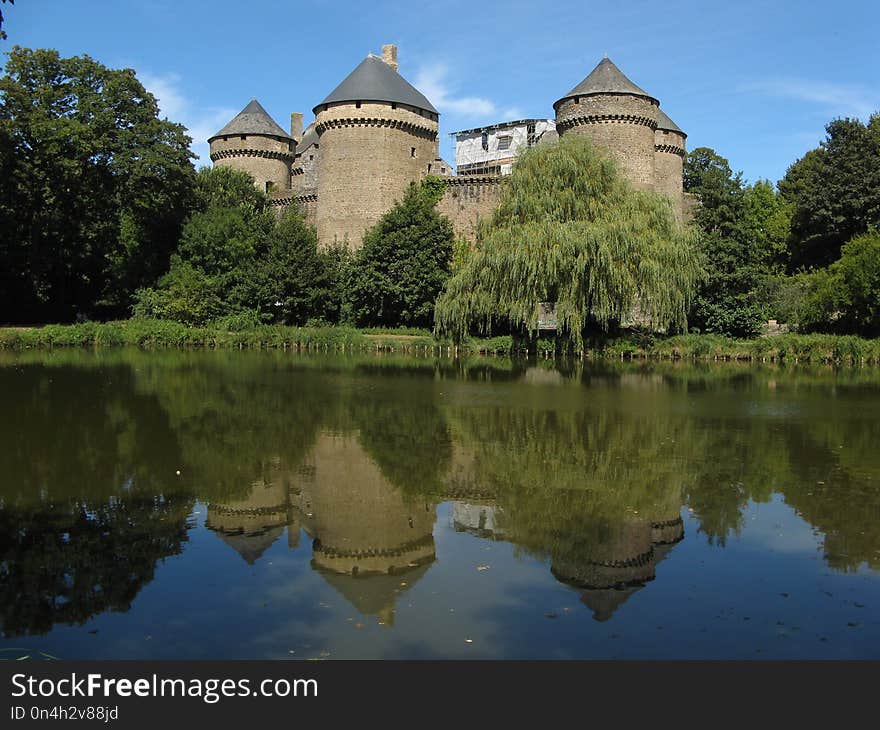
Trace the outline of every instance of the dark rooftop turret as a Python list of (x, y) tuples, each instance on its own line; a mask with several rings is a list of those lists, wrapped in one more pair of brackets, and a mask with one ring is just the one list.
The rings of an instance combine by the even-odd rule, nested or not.
[(601, 61), (587, 77), (554, 104), (554, 109), (563, 101), (570, 98), (600, 94), (618, 94), (644, 97), (659, 104), (656, 99), (635, 84), (620, 71), (620, 69), (607, 57)]
[(208, 143), (223, 136), (242, 135), (258, 135), (269, 136), (292, 141), (292, 137), (276, 123), (255, 98), (225, 126), (209, 139)]
[(344, 102), (373, 101), (403, 104), (436, 114), (437, 111), (424, 95), (408, 82), (390, 65), (378, 57), (370, 54), (319, 104), (312, 110), (317, 114), (319, 109), (324, 105)]
[(674, 132), (686, 137), (687, 136), (661, 108), (658, 112), (658, 123), (657, 128), (658, 130)]

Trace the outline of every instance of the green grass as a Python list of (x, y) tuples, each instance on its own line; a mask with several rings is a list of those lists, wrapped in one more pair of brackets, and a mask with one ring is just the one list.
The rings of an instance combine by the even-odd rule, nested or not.
[[(100, 348), (134, 346), (145, 349), (172, 348), (336, 350), (354, 350), (451, 355), (479, 354), (512, 356), (523, 354), (515, 352), (512, 337), (470, 338), (457, 345), (448, 339), (438, 339), (425, 329), (357, 329), (343, 326), (293, 327), (263, 325), (233, 332), (225, 327), (190, 327), (169, 321), (132, 319), (123, 321), (66, 325), (49, 325), (31, 328), (0, 328), (0, 348), (9, 350), (84, 347)], [(748, 340), (742, 340), (713, 335), (684, 335), (664, 337), (649, 334), (630, 333), (596, 344), (583, 355), (594, 358), (772, 362), (801, 363), (880, 364), (880, 339), (871, 340), (850, 336), (785, 334)], [(554, 339), (540, 339), (537, 344), (538, 356), (554, 356)]]
[(796, 362), (815, 363), (880, 364), (880, 339), (865, 339), (853, 336), (784, 334), (745, 340), (707, 334), (703, 335), (682, 335), (665, 338), (650, 336), (637, 337), (632, 335), (611, 340), (591, 354), (608, 357), (708, 360), (732, 360), (762, 362)]

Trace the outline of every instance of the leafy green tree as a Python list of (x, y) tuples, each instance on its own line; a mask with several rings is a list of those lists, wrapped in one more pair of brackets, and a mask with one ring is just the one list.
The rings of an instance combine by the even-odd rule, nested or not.
[(536, 331), (541, 302), (554, 302), (562, 336), (580, 350), (585, 335), (608, 329), (638, 310), (641, 319), (658, 328), (684, 328), (688, 303), (702, 274), (699, 254), (690, 235), (678, 225), (669, 201), (661, 195), (633, 190), (618, 174), (614, 164), (582, 137), (568, 134), (554, 147), (536, 147), (522, 156), (502, 188), (500, 202), (470, 258), (449, 281), (437, 304), (437, 328), (461, 338), (473, 328), (487, 329), (495, 322), (508, 322), (520, 334)]
[(429, 327), (433, 320), (434, 303), (449, 275), (454, 237), (451, 221), (437, 212), (435, 205), (443, 193), (442, 181), (437, 178), (428, 178), (420, 185), (411, 185), (402, 199), (372, 228), (365, 233), (363, 245), (356, 254), (350, 269), (347, 294), (352, 318), (356, 324), (363, 326), (404, 326)]
[[(7, 34), (2, 28), (4, 20), (3, 14), (1, 9), (0, 11), (0, 40), (3, 40), (7, 38)], [(0, 0), (0, 2), (4, 3), (8, 2), (10, 5), (14, 5), (14, 0)]]
[(838, 258), (843, 244), (854, 237), (880, 225), (880, 113), (876, 113), (866, 124), (857, 119), (836, 119), (826, 126), (827, 137), (820, 147), (810, 151), (791, 166), (779, 184), (779, 190), (793, 208), (793, 215), (790, 241), (791, 269), (824, 267)]
[(0, 78), (0, 256), (5, 264), (0, 271), (0, 320), (13, 322), (71, 320), (79, 316), (116, 316), (128, 310), (132, 291), (152, 282), (166, 269), (191, 203), (193, 172), (188, 137), (183, 126), (159, 119), (156, 99), (146, 91), (131, 69), (111, 70), (86, 56), (61, 59), (56, 51), (15, 48), (9, 54), (4, 77)]
[(326, 260), (317, 252), (317, 237), (297, 210), (290, 209), (278, 220), (270, 209), (265, 194), (257, 190), (248, 174), (222, 167), (201, 169), (196, 177), (195, 193), (196, 209), (184, 226), (177, 251), (172, 258), (170, 269), (156, 287), (139, 290), (134, 311), (137, 316), (166, 318), (198, 326), (221, 317), (243, 314), (258, 321), (302, 325), (312, 317), (327, 318), (327, 303), (332, 301), (332, 283)]
[(336, 243), (321, 251), (320, 255), (324, 263), (327, 279), (327, 287), (328, 293), (323, 305), (324, 316), (329, 323), (348, 323), (352, 322), (351, 309), (347, 294), (354, 256), (350, 248), (343, 243)]
[(251, 260), (244, 273), (244, 280), (233, 296), (240, 306), (258, 310), (265, 320), (292, 325), (302, 325), (312, 318), (332, 320), (332, 296), (333, 284), (327, 263), (317, 250), (317, 237), (314, 229), (308, 225), (297, 210), (290, 208), (275, 225), (268, 237), (265, 248)]
[(841, 248), (841, 257), (828, 268), (818, 270), (809, 276), (809, 290), (800, 322), (805, 329), (871, 336), (880, 336), (880, 233), (875, 232), (855, 237)]
[(137, 317), (174, 320), (191, 326), (200, 326), (228, 313), (223, 297), (224, 293), (218, 280), (209, 276), (202, 270), (187, 262), (178, 260), (159, 281), (156, 288), (143, 288), (136, 293), (133, 314)]
[(698, 293), (689, 316), (690, 325), (702, 331), (748, 337), (757, 335), (768, 314), (767, 297), (767, 278), (779, 270), (784, 260), (789, 227), (790, 207), (780, 198), (769, 181), (759, 181), (749, 186), (744, 184), (740, 173), (733, 173), (727, 160), (709, 148), (697, 148), (689, 154), (685, 167), (685, 190), (695, 195), (699, 201), (694, 213), (694, 221), (700, 232), (700, 244), (706, 259), (707, 276)]

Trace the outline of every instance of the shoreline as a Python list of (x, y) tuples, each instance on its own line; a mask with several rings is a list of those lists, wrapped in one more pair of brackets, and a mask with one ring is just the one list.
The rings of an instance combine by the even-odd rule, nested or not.
[[(437, 339), (427, 330), (405, 329), (398, 330), (364, 329), (344, 326), (298, 327), (268, 325), (237, 331), (206, 327), (191, 327), (174, 322), (159, 320), (125, 320), (116, 322), (18, 327), (0, 327), (0, 350), (19, 350), (79, 347), (102, 348), (135, 347), (142, 349), (273, 349), (312, 352), (391, 352), (404, 354), (452, 357), (476, 355), (517, 357), (530, 355), (545, 359), (557, 358), (554, 339), (538, 339), (536, 351), (529, 353), (523, 348), (515, 349), (511, 335), (469, 339), (457, 344), (447, 338)], [(664, 337), (634, 333), (627, 333), (607, 340), (599, 346), (559, 356), (568, 359), (667, 361), (834, 364), (847, 366), (880, 365), (880, 339), (865, 339), (856, 336), (788, 333), (743, 340), (708, 334), (692, 334)]]

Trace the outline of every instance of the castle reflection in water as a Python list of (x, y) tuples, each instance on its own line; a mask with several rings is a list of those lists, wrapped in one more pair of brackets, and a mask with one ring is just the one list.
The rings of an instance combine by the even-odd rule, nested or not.
[[(396, 602), (426, 573), (437, 558), (433, 532), (439, 502), (449, 501), (455, 530), (489, 540), (501, 540), (528, 546), (540, 537), (529, 532), (529, 520), (519, 520), (496, 491), (475, 480), (474, 454), (454, 445), (449, 465), (438, 481), (441, 487), (429, 495), (408, 494), (390, 481), (361, 445), (356, 434), (323, 432), (298, 468), (286, 471), (278, 462), (251, 486), (250, 493), (241, 500), (209, 503), (206, 526), (251, 565), (286, 532), (289, 549), (301, 549), (301, 532), (311, 537), (312, 567), (361, 614), (375, 616), (381, 625), (393, 626)], [(680, 500), (667, 500), (652, 515), (622, 508), (617, 515), (603, 510), (590, 525), (575, 519), (571, 527), (547, 525), (550, 544), (530, 545), (549, 558), (552, 574), (561, 582), (576, 588), (595, 619), (603, 622), (636, 591), (655, 578), (655, 567), (684, 536)]]

